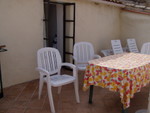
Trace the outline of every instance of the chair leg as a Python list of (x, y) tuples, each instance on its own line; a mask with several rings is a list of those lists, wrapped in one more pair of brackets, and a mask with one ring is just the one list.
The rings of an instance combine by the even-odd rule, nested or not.
[(53, 113), (55, 113), (55, 109), (53, 99), (52, 93), (51, 86), (47, 85), (48, 95), (50, 105), (51, 111)]
[(75, 94), (77, 103), (80, 103), (79, 93), (78, 80), (77, 78), (74, 82)]
[(58, 94), (62, 93), (61, 92), (62, 86), (59, 86), (58, 89)]
[(39, 84), (39, 100), (41, 96), (41, 95), (44, 82), (43, 83), (43, 79), (44, 78), (40, 77)]

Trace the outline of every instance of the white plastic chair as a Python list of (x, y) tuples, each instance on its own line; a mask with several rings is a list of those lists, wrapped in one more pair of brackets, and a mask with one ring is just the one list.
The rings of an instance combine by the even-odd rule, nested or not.
[(135, 39), (127, 39), (127, 44), (130, 52), (139, 53), (139, 51), (137, 47), (137, 45)]
[(107, 49), (105, 50), (101, 50), (101, 52), (102, 52), (104, 56), (108, 56), (113, 55), (113, 50), (111, 49)]
[(73, 58), (75, 61), (75, 65), (77, 66), (78, 70), (85, 70), (89, 60), (91, 60), (97, 58), (101, 58), (99, 55), (95, 55), (94, 53), (94, 49), (91, 43), (87, 42), (77, 42), (79, 43), (75, 43), (73, 51)]
[(142, 54), (149, 54), (150, 56), (150, 42), (146, 42), (148, 43), (144, 43), (142, 46), (141, 51)]
[[(51, 112), (54, 113), (55, 113), (55, 109), (53, 101), (52, 90), (52, 86), (54, 87), (58, 87), (58, 93), (62, 92), (61, 91), (61, 86), (71, 83), (74, 83), (76, 99), (77, 103), (80, 103), (78, 88), (78, 79), (76, 66), (72, 64), (68, 63), (62, 63), (61, 57), (59, 51), (57, 49), (48, 47), (47, 48), (43, 48), (38, 50), (37, 55), (38, 66), (37, 70), (38, 70), (40, 74), (39, 87), (39, 100), (41, 95), (43, 84), (45, 81), (47, 84), (48, 95), (50, 104)], [(62, 66), (68, 66), (72, 68), (73, 70), (73, 76), (72, 76), (65, 74), (61, 75), (60, 72)]]
[[(104, 56), (109, 56), (114, 54), (112, 49), (104, 49), (106, 50), (101, 50), (101, 52), (102, 52)], [(129, 52), (128, 47), (124, 47), (123, 50), (123, 52)]]
[(114, 55), (115, 54), (119, 54), (123, 53), (123, 50), (120, 40), (111, 40), (111, 43)]

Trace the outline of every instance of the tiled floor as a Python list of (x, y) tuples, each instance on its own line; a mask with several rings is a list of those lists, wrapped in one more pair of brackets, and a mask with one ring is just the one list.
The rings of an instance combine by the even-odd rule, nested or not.
[[(94, 91), (93, 104), (88, 104), (88, 95), (89, 91), (84, 92), (82, 89), (83, 78), (84, 72), (80, 72), (79, 74), (80, 90), (80, 95), (81, 103), (79, 104), (76, 103), (75, 98), (73, 84), (67, 85), (62, 88), (62, 91), (60, 95), (57, 94), (57, 88), (53, 88), (53, 94), (56, 111), (58, 113), (121, 113), (121, 104), (119, 96), (119, 94), (117, 93), (111, 92), (107, 90), (109, 89), (104, 89), (100, 87), (94, 87)], [(20, 84), (10, 87), (4, 89), (4, 98), (0, 99), (0, 113), (50, 113), (49, 101), (48, 100), (46, 86), (45, 84), (42, 94), (42, 97), (39, 101), (38, 96), (38, 80), (34, 80), (29, 82)], [(131, 99), (131, 105), (129, 109), (128, 108), (128, 113), (135, 113), (136, 110), (140, 109), (147, 108), (148, 101), (148, 97), (150, 85), (148, 86), (143, 88), (140, 93), (136, 93), (133, 99)]]

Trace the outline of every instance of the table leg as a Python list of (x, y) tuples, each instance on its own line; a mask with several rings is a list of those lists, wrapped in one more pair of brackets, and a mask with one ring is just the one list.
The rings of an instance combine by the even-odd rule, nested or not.
[(89, 104), (92, 104), (93, 92), (93, 90), (94, 86), (92, 85), (90, 85), (89, 98)]
[(4, 97), (3, 96), (3, 91), (2, 82), (1, 69), (1, 64), (0, 66), (0, 98)]
[[(92, 104), (93, 92), (94, 86), (92, 85), (90, 85), (89, 98), (89, 104)], [(122, 113), (127, 113), (127, 109), (124, 109), (122, 104)]]
[(127, 109), (124, 109), (122, 104), (122, 113), (127, 113)]

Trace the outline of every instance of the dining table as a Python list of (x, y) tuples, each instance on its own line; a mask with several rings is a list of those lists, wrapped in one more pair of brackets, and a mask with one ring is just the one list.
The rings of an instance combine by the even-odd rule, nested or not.
[(135, 93), (140, 92), (142, 87), (146, 86), (150, 81), (150, 55), (143, 54), (137, 53), (124, 53), (120, 54), (117, 54), (104, 57), (97, 59), (91, 60), (89, 61), (85, 71), (84, 77), (83, 90), (85, 91), (90, 88), (89, 99), (89, 103), (92, 103), (93, 91), (93, 87), (95, 86), (99, 86), (103, 88), (107, 88), (110, 90), (108, 91), (119, 92), (119, 93), (120, 96), (122, 105), (122, 113), (127, 113), (127, 108), (131, 107), (130, 106), (130, 99), (133, 98)]

